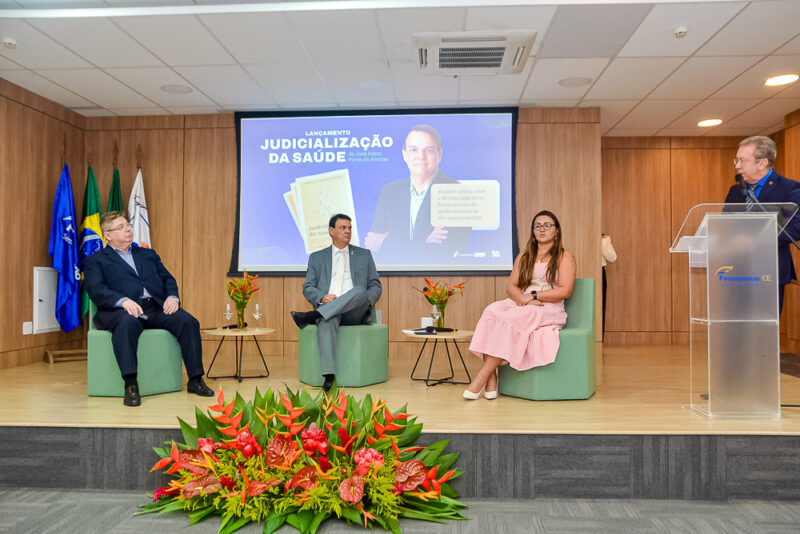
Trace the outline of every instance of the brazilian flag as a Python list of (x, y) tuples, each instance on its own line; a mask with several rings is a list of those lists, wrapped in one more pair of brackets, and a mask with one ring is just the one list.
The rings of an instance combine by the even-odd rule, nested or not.
[[(87, 257), (101, 250), (105, 243), (100, 226), (101, 203), (96, 179), (91, 165), (88, 170), (87, 180), (83, 204), (83, 220), (80, 230), (78, 257), (78, 262), (81, 273), (81, 281), (83, 281), (84, 264)], [(83, 288), (81, 294), (81, 318), (87, 313), (89, 308), (89, 296)]]
[(123, 209), (121, 187), (119, 170), (115, 167), (113, 173), (112, 185), (110, 190), (107, 208), (107, 212), (116, 211), (122, 211)]

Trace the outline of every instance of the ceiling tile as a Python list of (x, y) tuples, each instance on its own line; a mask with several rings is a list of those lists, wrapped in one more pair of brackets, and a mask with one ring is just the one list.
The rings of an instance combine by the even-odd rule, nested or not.
[(700, 100), (645, 100), (627, 114), (616, 126), (620, 128), (640, 128), (653, 127), (662, 128), (667, 126), (677, 116), (679, 116), (692, 107), (698, 104)]
[(31, 19), (30, 23), (66, 47), (98, 67), (122, 67), (161, 66), (162, 62), (134, 40), (108, 19), (102, 18), (63, 18), (59, 19)]
[(427, 8), (417, 9), (377, 10), (378, 27), (381, 34), (387, 58), (391, 60), (396, 59), (416, 60), (418, 54), (416, 45), (412, 34), (426, 32), (455, 32), (464, 31), (465, 27), (466, 10), (462, 8)]
[[(222, 107), (229, 108), (245, 106), (274, 106), (274, 102), (256, 82), (239, 66), (187, 66), (185, 67), (175, 67), (176, 71), (193, 85)], [(222, 79), (226, 83), (221, 83)]]
[(165, 108), (171, 113), (176, 115), (203, 114), (215, 114), (220, 112), (220, 106), (166, 106)]
[(682, 137), (687, 136), (699, 136), (709, 132), (705, 132), (706, 129), (702, 129), (695, 127), (697, 128), (665, 128), (657, 132), (657, 136), (678, 136)]
[(244, 65), (244, 67), (259, 84), (274, 100), (279, 106), (298, 106), (307, 105), (314, 106), (335, 105), (335, 100), (314, 66), (307, 57), (298, 62), (278, 62), (254, 65)]
[(702, 120), (715, 118), (719, 118), (726, 122), (753, 107), (759, 104), (762, 100), (754, 99), (736, 99), (734, 100), (705, 100), (679, 117), (673, 122), (669, 124), (669, 128), (695, 128), (697, 132), (693, 135), (700, 135), (707, 129), (698, 127), (697, 123)]
[[(783, 90), (776, 94), (774, 98), (793, 98), (800, 97), (800, 81), (797, 81), (785, 87)], [(798, 69), (797, 73), (799, 73), (800, 69)]]
[(274, 61), (290, 61), (307, 57), (307, 54), (285, 16), (279, 13), (250, 13), (246, 14), (233, 14), (203, 15), (198, 18), (219, 40), (223, 47), (229, 51), (238, 62), (252, 64)]
[(589, 99), (620, 99), (643, 98), (675, 69), (684, 60), (681, 58), (615, 58), (585, 97)]
[(627, 5), (586, 5), (562, 6), (558, 8), (543, 40), (537, 56), (545, 58), (610, 57), (615, 56), (651, 10), (653, 6), (645, 5), (625, 4)]
[(800, 34), (788, 43), (779, 49), (776, 53), (778, 55), (783, 55), (800, 54)]
[(489, 104), (485, 98), (483, 99), (463, 99), (458, 101), (458, 105), (463, 106), (467, 106), (484, 107), (488, 105), (495, 107), (515, 107), (519, 105), (519, 100), (513, 99), (501, 99), (493, 100)]
[(92, 69), (69, 69), (67, 70), (41, 70), (36, 72), (52, 81), (80, 95), (104, 108), (119, 107), (145, 107), (150, 106), (154, 104), (123, 84), (100, 70)]
[(706, 135), (712, 136), (724, 136), (747, 137), (758, 134), (758, 129), (742, 127), (731, 127), (723, 125), (719, 125)]
[(158, 107), (145, 107), (143, 108), (111, 108), (108, 110), (119, 116), (137, 116), (160, 115), (168, 114), (165, 109)]
[(600, 128), (608, 128), (614, 125), (635, 106), (641, 101), (637, 99), (630, 99), (626, 100), (583, 100), (578, 107), (598, 107), (601, 109)]
[[(342, 105), (358, 105), (358, 101), (374, 105), (380, 102), (390, 102), (396, 104), (396, 99), (393, 91), (391, 74), (384, 61), (353, 60), (339, 60), (335, 61), (327, 61), (319, 66), (323, 78), (336, 101)], [(378, 81), (385, 82), (384, 86), (373, 89), (366, 89), (357, 84), (362, 81)]]
[(785, 115), (799, 108), (800, 108), (800, 98), (792, 99), (777, 99), (773, 98), (767, 100), (743, 113), (730, 121), (720, 126), (727, 126), (731, 128), (749, 128), (753, 130), (768, 127), (773, 124), (783, 120)]
[(350, 10), (346, 11), (296, 12), (287, 14), (296, 35), (312, 59), (318, 62), (322, 60), (333, 60), (340, 61), (344, 59), (363, 60), (383, 60), (385, 56), (383, 43), (378, 30), (377, 18), (373, 10)]
[[(65, 0), (16, 0), (15, 4), (24, 9), (38, 9), (61, 8), (65, 7)], [(71, 0), (67, 7), (76, 8), (90, 8), (107, 7), (107, 4), (101, 0)]]
[(785, 88), (764, 86), (764, 82), (768, 77), (789, 72), (797, 72), (800, 65), (800, 55), (785, 55), (783, 56), (770, 56), (757, 63), (731, 82), (713, 94), (710, 98), (739, 98), (743, 95), (750, 97), (768, 98), (780, 92)]
[(536, 31), (537, 35), (529, 55), (536, 55), (541, 46), (542, 40), (556, 12), (556, 6), (516, 6), (508, 7), (471, 7), (467, 9), (466, 29), (478, 31), (487, 30), (513, 30)]
[(4, 57), (0, 56), (0, 70), (24, 70), (24, 68), (16, 63)]
[(441, 104), (455, 103), (458, 99), (458, 79), (451, 76), (428, 75), (420, 73), (415, 61), (396, 59), (389, 62), (395, 93), (400, 104), (412, 103), (422, 101)]
[(190, 93), (184, 94), (173, 94), (162, 91), (161, 86), (169, 84), (174, 84), (190, 86), (188, 82), (171, 69), (166, 67), (149, 68), (105, 69), (107, 73), (159, 105), (164, 106), (214, 105), (214, 103), (195, 89)]
[(762, 58), (764, 56), (757, 56), (737, 57), (732, 56), (728, 57), (691, 57), (657, 87), (649, 96), (650, 98), (665, 99), (688, 98), (705, 98), (732, 80)]
[(43, 97), (66, 107), (88, 106), (92, 106), (93, 104), (80, 96), (30, 71), (14, 71), (0, 70), (0, 77)]
[(748, 55), (763, 55), (771, 52), (796, 36), (798, 32), (798, 21), (800, 21), (800, 3), (796, 0), (784, 0), (782, 1), (764, 1), (752, 2), (743, 10), (703, 47), (698, 51), (698, 55), (720, 56), (729, 55), (741, 56)]
[(619, 136), (624, 137), (645, 137), (653, 135), (658, 131), (658, 129), (650, 128), (639, 129), (635, 128), (614, 128), (602, 134), (604, 136), (615, 137)]
[(0, 54), (17, 63), (31, 69), (46, 68), (81, 68), (92, 67), (89, 63), (43, 34), (35, 28), (18, 19), (0, 19), (0, 36), (10, 36), (16, 39), (19, 46), (13, 50), (0, 47)]
[(576, 107), (580, 101), (579, 99), (547, 100), (549, 99), (533, 100), (528, 100), (522, 99), (520, 103), (521, 106), (532, 107), (555, 108), (561, 108)]
[(135, 39), (168, 65), (217, 65), (232, 64), (236, 62), (220, 44), (214, 35), (193, 16), (167, 16), (165, 17), (121, 17), (112, 19)]
[[(745, 6), (747, 2), (689, 3), (681, 3), (659, 4), (655, 6), (622, 49), (618, 56), (690, 56)], [(677, 39), (674, 34), (678, 26), (687, 26), (688, 32), (685, 38)]]
[[(534, 65), (532, 74), (522, 96), (523, 100), (540, 99), (558, 99), (581, 98), (587, 91), (591, 84), (608, 64), (609, 58), (570, 58), (568, 59), (537, 59)], [(574, 77), (588, 77), (592, 81), (588, 84), (580, 87), (564, 87), (558, 84), (560, 80)]]
[(519, 101), (526, 82), (532, 69), (532, 62), (527, 62), (520, 74), (487, 76), (459, 76), (459, 101), (482, 101), (486, 104), (495, 100), (508, 100)]

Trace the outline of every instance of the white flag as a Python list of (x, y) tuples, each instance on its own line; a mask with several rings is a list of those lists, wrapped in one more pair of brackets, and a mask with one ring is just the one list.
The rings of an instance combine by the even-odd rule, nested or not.
[(141, 247), (147, 248), (151, 248), (150, 229), (149, 219), (143, 184), (141, 169), (139, 169), (129, 200), (128, 209), (133, 235), (133, 241)]

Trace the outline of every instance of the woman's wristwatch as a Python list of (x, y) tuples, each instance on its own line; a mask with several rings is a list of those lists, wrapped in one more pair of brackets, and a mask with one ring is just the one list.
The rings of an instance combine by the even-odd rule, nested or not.
[(531, 294), (533, 298), (533, 300), (537, 300), (537, 292), (536, 290), (532, 290)]

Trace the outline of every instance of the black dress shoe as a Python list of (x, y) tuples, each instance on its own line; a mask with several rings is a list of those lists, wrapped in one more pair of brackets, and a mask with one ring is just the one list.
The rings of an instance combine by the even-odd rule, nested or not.
[(125, 387), (123, 403), (127, 406), (139, 406), (141, 403), (141, 398), (139, 392), (138, 385), (133, 385)]
[(208, 397), (214, 396), (214, 391), (206, 385), (201, 376), (188, 381), (187, 386), (187, 393), (193, 393), (199, 396)]
[(335, 376), (334, 374), (327, 374), (325, 375), (324, 376), (323, 389), (325, 393), (328, 393), (332, 387), (334, 382)]
[(291, 311), (290, 314), (295, 323), (298, 327), (302, 329), (306, 326), (316, 324), (317, 319), (321, 318), (321, 314), (315, 310), (313, 311), (305, 312), (301, 312)]

